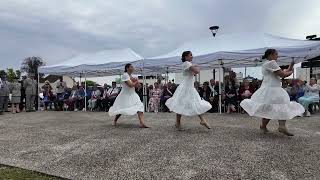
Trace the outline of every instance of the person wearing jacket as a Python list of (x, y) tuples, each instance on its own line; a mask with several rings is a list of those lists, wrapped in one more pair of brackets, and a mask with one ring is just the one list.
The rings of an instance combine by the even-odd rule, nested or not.
[(6, 79), (6, 75), (4, 75), (1, 77), (0, 84), (0, 115), (3, 114), (4, 111), (8, 112), (8, 103), (10, 91), (9, 88), (9, 84)]
[(30, 73), (28, 78), (25, 81), (24, 79), (24, 83), (23, 87), (25, 88), (26, 98), (26, 112), (30, 112), (34, 111), (34, 108), (35, 100), (37, 96), (37, 81), (33, 78), (36, 76), (32, 73)]
[(13, 83), (11, 83), (9, 87), (10, 87), (11, 96), (12, 112), (13, 113), (18, 113), (20, 112), (19, 105), (21, 97), (21, 84), (18, 82), (19, 78), (15, 78)]

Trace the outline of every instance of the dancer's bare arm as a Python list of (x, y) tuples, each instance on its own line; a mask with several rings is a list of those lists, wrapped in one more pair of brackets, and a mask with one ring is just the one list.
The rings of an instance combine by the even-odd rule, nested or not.
[(191, 70), (193, 74), (199, 74), (200, 70), (199, 67), (198, 67), (194, 65), (190, 67), (190, 71)]
[(282, 78), (289, 77), (293, 72), (294, 71), (283, 70), (280, 70), (273, 72)]
[(137, 81), (133, 81), (130, 80), (126, 81), (126, 83), (130, 88), (131, 86), (131, 88), (136, 86), (139, 82)]

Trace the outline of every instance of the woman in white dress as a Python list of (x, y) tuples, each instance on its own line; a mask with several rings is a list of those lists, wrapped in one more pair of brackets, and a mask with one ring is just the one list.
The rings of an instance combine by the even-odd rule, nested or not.
[(209, 129), (211, 128), (201, 114), (205, 113), (212, 108), (210, 103), (202, 99), (197, 91), (194, 87), (194, 75), (198, 74), (200, 70), (197, 66), (191, 64), (193, 57), (191, 51), (185, 51), (182, 55), (182, 59), (183, 79), (182, 83), (179, 85), (172, 97), (167, 100), (166, 105), (170, 110), (176, 113), (176, 128), (179, 130), (183, 130), (181, 127), (181, 119), (182, 115), (191, 116), (198, 115), (200, 119), (200, 124), (204, 126)]
[(122, 115), (131, 115), (138, 114), (139, 119), (140, 123), (140, 128), (147, 128), (149, 127), (144, 124), (144, 106), (140, 99), (141, 98), (137, 95), (135, 91), (135, 87), (139, 84), (138, 79), (135, 78), (131, 75), (134, 71), (134, 67), (130, 64), (126, 64), (125, 67), (125, 71), (121, 79), (123, 84), (122, 89), (120, 93), (117, 97), (113, 105), (109, 110), (109, 115), (111, 116), (115, 116), (115, 118), (112, 125), (116, 126), (117, 125), (117, 121), (120, 117)]
[(288, 94), (281, 86), (281, 79), (290, 76), (293, 72), (294, 61), (291, 63), (288, 69), (282, 70), (277, 63), (278, 55), (277, 51), (274, 49), (268, 49), (262, 59), (268, 59), (262, 66), (263, 81), (261, 87), (252, 95), (251, 99), (244, 99), (240, 104), (243, 109), (251, 116), (262, 117), (262, 123), (260, 129), (265, 133), (269, 132), (267, 128), (267, 124), (269, 123), (270, 119), (275, 119), (279, 120), (279, 132), (280, 132), (288, 136), (293, 136), (293, 134), (289, 132), (286, 127), (286, 120), (291, 119), (303, 113), (304, 109), (301, 105), (295, 102), (290, 102), (290, 98)]

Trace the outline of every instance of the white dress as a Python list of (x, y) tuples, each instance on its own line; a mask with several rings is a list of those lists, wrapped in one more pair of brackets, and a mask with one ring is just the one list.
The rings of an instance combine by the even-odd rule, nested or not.
[(250, 116), (254, 116), (269, 119), (286, 120), (291, 119), (295, 117), (304, 113), (304, 108), (298, 103), (294, 101), (290, 102), (290, 98), (286, 91), (282, 88), (281, 81), (280, 77), (273, 73), (281, 69), (275, 60), (271, 60), (264, 63), (262, 66), (263, 81), (261, 87), (252, 95), (251, 99), (246, 99), (241, 102), (241, 106)]
[(167, 100), (166, 105), (170, 110), (178, 114), (189, 116), (200, 115), (206, 112), (212, 108), (211, 104), (208, 102), (202, 99), (194, 87), (194, 77), (190, 68), (192, 65), (192, 63), (187, 61), (182, 64), (183, 74), (183, 81), (178, 87), (172, 97)]
[(114, 116), (119, 114), (124, 115), (134, 115), (138, 112), (144, 112), (144, 106), (140, 99), (140, 98), (136, 92), (134, 87), (130, 88), (126, 83), (126, 81), (130, 80), (130, 76), (128, 73), (124, 73), (121, 80), (122, 80), (122, 89), (118, 96), (117, 97), (113, 105), (109, 110), (109, 114), (110, 116)]

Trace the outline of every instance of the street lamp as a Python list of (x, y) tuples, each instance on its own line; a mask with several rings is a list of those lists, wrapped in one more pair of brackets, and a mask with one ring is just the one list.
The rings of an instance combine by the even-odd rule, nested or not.
[(215, 37), (217, 32), (218, 32), (219, 28), (219, 26), (213, 26), (209, 27), (209, 29), (212, 33), (213, 37)]
[[(213, 37), (215, 37), (219, 29), (219, 26), (213, 26), (209, 27), (209, 29), (212, 33)], [(215, 81), (215, 74), (216, 72), (214, 68), (212, 72), (213, 72), (213, 78)]]

